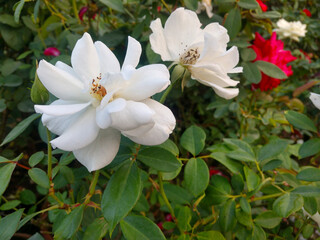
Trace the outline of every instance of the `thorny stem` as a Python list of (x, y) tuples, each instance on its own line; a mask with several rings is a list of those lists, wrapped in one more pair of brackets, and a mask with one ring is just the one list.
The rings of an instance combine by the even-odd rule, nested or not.
[(94, 172), (93, 177), (91, 184), (89, 188), (89, 192), (86, 197), (85, 200), (84, 204), (87, 205), (90, 201), (91, 198), (94, 194), (96, 185), (97, 185), (98, 180), (100, 172), (99, 170), (98, 170)]

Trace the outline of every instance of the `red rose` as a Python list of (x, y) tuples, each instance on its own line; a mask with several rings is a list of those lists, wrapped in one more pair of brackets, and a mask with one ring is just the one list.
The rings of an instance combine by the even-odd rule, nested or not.
[[(277, 65), (280, 69), (284, 71), (287, 76), (289, 76), (293, 74), (291, 66), (287, 66), (288, 63), (296, 59), (296, 57), (292, 56), (291, 52), (284, 49), (284, 43), (280, 40), (276, 40), (277, 36), (275, 32), (273, 32), (271, 38), (268, 40), (265, 39), (258, 33), (255, 34), (255, 39), (253, 44), (251, 47), (255, 52), (257, 56), (254, 61), (261, 60), (269, 62)], [(261, 72), (262, 76), (260, 83), (252, 85), (253, 89), (260, 88), (261, 91), (264, 91), (275, 88), (280, 84), (281, 80), (273, 78), (268, 76)]]
[(311, 17), (311, 12), (307, 9), (303, 9), (303, 12), (309, 17)]
[(57, 48), (53, 47), (49, 47), (44, 50), (44, 55), (47, 56), (59, 56), (60, 54), (60, 52)]
[(96, 14), (97, 13), (89, 14), (91, 13), (87, 11), (90, 9), (86, 6), (84, 7), (82, 7), (79, 11), (78, 15), (80, 20), (83, 21), (83, 19), (84, 15), (88, 12), (89, 17), (91, 17), (91, 19), (95, 20)]
[(267, 11), (268, 8), (266, 4), (263, 4), (265, 3), (261, 0), (256, 0), (263, 12)]

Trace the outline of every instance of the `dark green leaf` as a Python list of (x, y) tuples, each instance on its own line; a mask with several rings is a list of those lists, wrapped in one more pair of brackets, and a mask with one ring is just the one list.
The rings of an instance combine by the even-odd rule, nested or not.
[(19, 222), (23, 212), (23, 209), (21, 209), (17, 211), (10, 214), (0, 220), (0, 239), (3, 240), (10, 240), (16, 231), (18, 227)]
[(46, 173), (41, 169), (37, 168), (33, 168), (29, 170), (28, 169), (28, 173), (30, 177), (34, 182), (40, 186), (48, 189), (50, 186), (49, 179)]
[(293, 194), (299, 194), (305, 197), (320, 197), (320, 187), (314, 186), (308, 185), (310, 186), (299, 186), (292, 191), (290, 192)]
[(244, 62), (243, 64), (242, 62), (243, 70), (243, 74), (245, 78), (246, 78), (249, 83), (254, 83), (256, 84), (260, 82), (262, 78), (262, 76), (260, 70), (258, 68), (256, 63)]
[(281, 222), (282, 218), (280, 217), (272, 211), (268, 210), (270, 211), (266, 211), (258, 215), (254, 220), (254, 222), (264, 228), (271, 228), (269, 229), (276, 227)]
[(184, 207), (179, 207), (177, 217), (179, 230), (180, 229), (184, 231), (188, 231), (191, 230), (190, 222), (191, 220), (191, 209), (187, 206), (182, 206)]
[(242, 197), (240, 199), (240, 205), (242, 210), (246, 213), (251, 215), (251, 208), (250, 204), (246, 198)]
[(41, 152), (37, 152), (31, 155), (31, 157), (29, 159), (29, 164), (32, 168), (33, 167), (39, 163), (44, 159), (44, 155), (45, 156), (43, 151), (39, 151)]
[(297, 174), (296, 178), (300, 180), (313, 182), (314, 181), (320, 181), (320, 169), (318, 168), (311, 167), (307, 167), (302, 170)]
[(80, 226), (82, 220), (85, 207), (86, 206), (82, 205), (78, 207), (77, 207), (70, 212), (63, 220), (56, 231), (54, 233), (54, 238), (57, 239), (70, 239), (76, 232)]
[(266, 234), (262, 228), (258, 225), (255, 225), (254, 223), (253, 229), (252, 236), (251, 240), (266, 240), (267, 238), (266, 239)]
[(238, 3), (239, 6), (243, 8), (250, 9), (255, 9), (259, 8), (259, 5), (256, 0), (240, 0)]
[(188, 191), (181, 187), (176, 185), (170, 184), (164, 184), (164, 190), (169, 200), (177, 204), (190, 204), (191, 199), (193, 198), (191, 194)]
[(0, 23), (7, 25), (8, 25), (15, 28), (15, 27), (19, 27), (20, 26), (16, 21), (15, 23), (14, 17), (13, 15), (7, 14), (1, 14), (0, 17)]
[(224, 236), (219, 232), (217, 231), (204, 231), (206, 232), (201, 232), (197, 233), (197, 240), (225, 240)]
[(315, 138), (307, 141), (302, 144), (299, 150), (299, 156), (302, 158), (309, 157), (314, 155), (320, 152), (320, 138)]
[(1, 204), (0, 210), (5, 211), (12, 209), (18, 206), (21, 202), (18, 200), (11, 200), (13, 201), (9, 201), (5, 203), (2, 205)]
[(209, 170), (207, 164), (202, 159), (198, 158), (193, 158), (189, 160), (188, 161), (186, 165), (184, 171), (185, 187), (196, 197), (202, 193), (204, 192), (208, 185), (209, 181)]
[(123, 165), (120, 169), (118, 169), (113, 175), (108, 183), (107, 187), (103, 193), (101, 205), (103, 214), (108, 223), (110, 228), (112, 232), (115, 227), (119, 222), (119, 221), (127, 215), (135, 205), (139, 198), (141, 190), (141, 181), (139, 172), (136, 163), (131, 161)]
[(0, 146), (2, 146), (7, 143), (10, 142), (20, 135), (33, 121), (41, 116), (40, 114), (32, 114), (32, 115), (20, 122), (17, 126), (13, 128), (5, 138), (1, 144)]
[[(245, 48), (241, 50), (241, 58), (245, 61), (251, 61), (255, 60), (257, 56), (255, 52), (252, 48)], [(254, 1), (256, 0), (252, 0)]]
[(303, 205), (303, 198), (301, 195), (295, 194), (285, 193), (285, 194), (277, 199), (276, 200), (273, 204), (273, 209), (279, 216), (287, 218), (288, 216), (297, 211), (301, 209)]
[(121, 229), (124, 235), (127, 240), (151, 240), (149, 239), (158, 240), (164, 240), (166, 239), (158, 226), (149, 219), (145, 217), (141, 216), (127, 216), (127, 217), (123, 219), (120, 223)]
[(198, 0), (184, 0), (184, 2), (187, 8), (192, 10), (195, 11), (198, 9)]
[(313, 197), (303, 197), (304, 199), (304, 209), (311, 215), (313, 215), (317, 213), (318, 211), (318, 207), (317, 198)]
[(285, 112), (285, 116), (286, 118), (289, 122), (291, 124), (295, 127), (311, 131), (317, 133), (317, 129), (315, 125), (312, 120), (305, 115), (301, 113), (290, 110)]
[(195, 156), (199, 154), (203, 149), (205, 145), (206, 134), (205, 133), (200, 127), (194, 125), (190, 127), (182, 134), (180, 141), (181, 146), (191, 153)]
[(259, 61), (254, 62), (256, 63), (258, 68), (264, 73), (269, 76), (273, 78), (280, 79), (286, 79), (287, 77), (287, 75), (277, 66), (276, 65), (269, 62), (259, 60)]
[(210, 154), (211, 157), (219, 162), (229, 169), (232, 173), (238, 173), (242, 171), (242, 164), (237, 161), (233, 160), (232, 160), (226, 156), (226, 153), (222, 152), (214, 152)]
[(231, 183), (234, 190), (237, 194), (240, 194), (242, 191), (244, 187), (244, 181), (242, 175), (238, 173), (234, 174), (233, 174), (231, 178)]
[(28, 205), (32, 205), (36, 203), (36, 195), (31, 191), (27, 189), (23, 190), (20, 194), (20, 199), (23, 204)]
[(244, 171), (246, 179), (246, 181), (248, 189), (249, 192), (254, 190), (259, 186), (260, 182), (260, 177), (251, 169), (246, 166), (244, 166)]
[(258, 155), (258, 161), (270, 160), (275, 158), (280, 154), (287, 148), (288, 142), (285, 140), (279, 139), (277, 139), (270, 142), (266, 145), (261, 148)]
[(225, 23), (224, 27), (228, 30), (228, 35), (230, 36), (230, 40), (231, 39), (235, 38), (241, 29), (241, 13), (239, 9), (240, 8), (232, 8), (228, 13)]
[(223, 205), (223, 206), (220, 212), (219, 218), (220, 220), (220, 226), (223, 232), (227, 232), (231, 230), (232, 230), (236, 223), (236, 219), (235, 210), (236, 204), (234, 200), (230, 199)]
[(83, 238), (83, 240), (94, 240), (101, 239), (106, 235), (108, 228), (107, 230), (108, 225), (105, 219), (100, 219), (96, 218), (86, 229)]
[(149, 147), (140, 151), (137, 158), (142, 162), (148, 166), (153, 168), (159, 171), (166, 172), (172, 172), (176, 170), (181, 167), (181, 163), (177, 160), (176, 156), (174, 155), (170, 152), (169, 151), (159, 147)]

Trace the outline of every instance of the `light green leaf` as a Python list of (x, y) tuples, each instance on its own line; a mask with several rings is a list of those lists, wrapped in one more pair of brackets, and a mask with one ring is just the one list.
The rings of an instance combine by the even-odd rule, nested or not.
[(12, 163), (8, 163), (0, 168), (0, 197), (4, 193), (9, 183), (13, 172), (16, 165), (17, 164)]
[(19, 222), (23, 212), (23, 209), (19, 209), (19, 210), (8, 215), (0, 220), (0, 239), (3, 240), (10, 240), (16, 231), (18, 227)]
[(315, 138), (307, 141), (302, 144), (299, 150), (299, 156), (302, 158), (309, 157), (314, 155), (320, 152), (320, 138)]
[(19, 23), (19, 20), (21, 12), (25, 3), (25, 1), (24, 0), (20, 0), (19, 2), (15, 4), (16, 6), (14, 14), (14, 19), (16, 23)]
[(136, 163), (131, 161), (123, 165), (120, 169), (119, 169), (113, 175), (108, 183), (107, 187), (103, 193), (101, 205), (103, 214), (108, 223), (110, 228), (111, 233), (115, 227), (120, 221), (123, 218), (128, 214), (138, 201), (141, 191), (141, 181), (139, 172)]
[(149, 147), (140, 151), (137, 157), (138, 160), (142, 162), (148, 166), (153, 168), (159, 171), (166, 172), (171, 172), (175, 171), (180, 168), (182, 164), (178, 161), (175, 155), (174, 155), (169, 151), (163, 148), (157, 147)]
[(190, 223), (192, 215), (191, 216), (191, 211), (190, 207), (186, 206), (182, 206), (178, 208), (178, 212), (177, 217), (179, 230), (180, 229), (184, 231), (188, 231), (191, 230), (191, 226)]
[(124, 13), (124, 9), (122, 0), (100, 0), (100, 2), (109, 7), (117, 11)]
[(5, 203), (2, 205), (1, 204), (0, 210), (5, 211), (12, 209), (18, 206), (21, 202), (22, 201), (16, 200), (11, 200), (13, 201), (9, 201)]
[(41, 116), (40, 114), (32, 114), (32, 115), (20, 122), (17, 126), (12, 129), (3, 141), (0, 146), (0, 147), (9, 142), (10, 142), (20, 135), (33, 121)]
[(217, 231), (204, 231), (206, 232), (201, 232), (197, 233), (197, 240), (225, 240), (224, 236), (219, 232)]
[(43, 151), (39, 151), (41, 152), (37, 152), (31, 155), (29, 159), (29, 161), (28, 161), (30, 166), (33, 167), (39, 163), (44, 159), (44, 155), (45, 156)]
[(194, 156), (198, 155), (203, 149), (205, 145), (206, 134), (205, 134), (204, 130), (197, 126), (193, 125), (194, 126), (190, 126), (182, 135), (180, 139), (180, 142), (181, 146), (191, 153)]
[(254, 220), (254, 222), (264, 228), (268, 228), (270, 229), (276, 227), (282, 220), (282, 218), (280, 217), (272, 211), (268, 210), (258, 215)]
[(149, 219), (145, 217), (141, 216), (127, 216), (127, 217), (123, 219), (120, 223), (121, 229), (124, 235), (127, 240), (148, 240), (152, 239), (157, 240), (164, 240), (166, 239), (158, 226)]
[(227, 232), (231, 230), (232, 230), (236, 223), (236, 217), (235, 213), (236, 205), (235, 201), (231, 199), (229, 199), (223, 206), (220, 212), (219, 219), (220, 217), (220, 226), (223, 232)]
[(254, 62), (256, 63), (258, 68), (264, 73), (269, 76), (273, 78), (280, 79), (286, 79), (287, 77), (287, 75), (277, 66), (276, 65), (269, 62), (259, 60), (259, 61)]
[(246, 166), (244, 166), (244, 174), (245, 172), (246, 181), (248, 189), (249, 192), (255, 190), (259, 185), (261, 180), (259, 176), (251, 169)]
[(308, 185), (309, 186), (304, 185), (296, 187), (293, 191), (290, 192), (293, 194), (299, 194), (305, 197), (320, 197), (320, 187)]
[(187, 164), (186, 164), (184, 172), (185, 186), (195, 197), (199, 196), (200, 194), (204, 192), (208, 185), (209, 181), (209, 170), (207, 164), (202, 159), (198, 158), (193, 158), (189, 160), (188, 160)]
[(287, 147), (288, 143), (286, 140), (281, 139), (277, 139), (271, 141), (260, 149), (258, 156), (258, 161), (270, 160), (275, 158), (284, 151)]
[(50, 186), (49, 179), (46, 173), (42, 169), (38, 168), (33, 168), (29, 170), (28, 169), (28, 173), (31, 179), (37, 184), (42, 187), (49, 189)]
[(285, 193), (284, 195), (275, 200), (275, 201), (273, 204), (273, 210), (280, 216), (286, 218), (293, 213), (301, 209), (304, 203), (303, 198), (301, 195), (295, 194)]
[(318, 168), (311, 167), (307, 167), (302, 170), (297, 174), (296, 178), (300, 180), (312, 182), (316, 181), (320, 181), (320, 169)]
[(239, 9), (240, 8), (232, 8), (228, 13), (225, 23), (224, 27), (228, 30), (228, 35), (230, 36), (230, 40), (231, 39), (235, 38), (241, 29), (241, 13)]
[(290, 111), (285, 111), (285, 116), (286, 118), (289, 122), (291, 124), (295, 127), (311, 131), (317, 133), (317, 129), (313, 121), (305, 115), (301, 113), (295, 111), (289, 110)]

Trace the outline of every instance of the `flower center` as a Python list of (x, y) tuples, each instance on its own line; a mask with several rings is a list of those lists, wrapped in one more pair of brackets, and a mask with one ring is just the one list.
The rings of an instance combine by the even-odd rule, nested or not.
[(92, 79), (92, 81), (90, 93), (93, 97), (100, 101), (103, 99), (103, 98), (107, 93), (106, 89), (100, 84), (101, 76), (101, 72), (100, 74), (96, 79)]
[(180, 62), (184, 65), (192, 65), (196, 63), (200, 56), (200, 54), (198, 48), (192, 48), (187, 51), (181, 56), (180, 57)]

